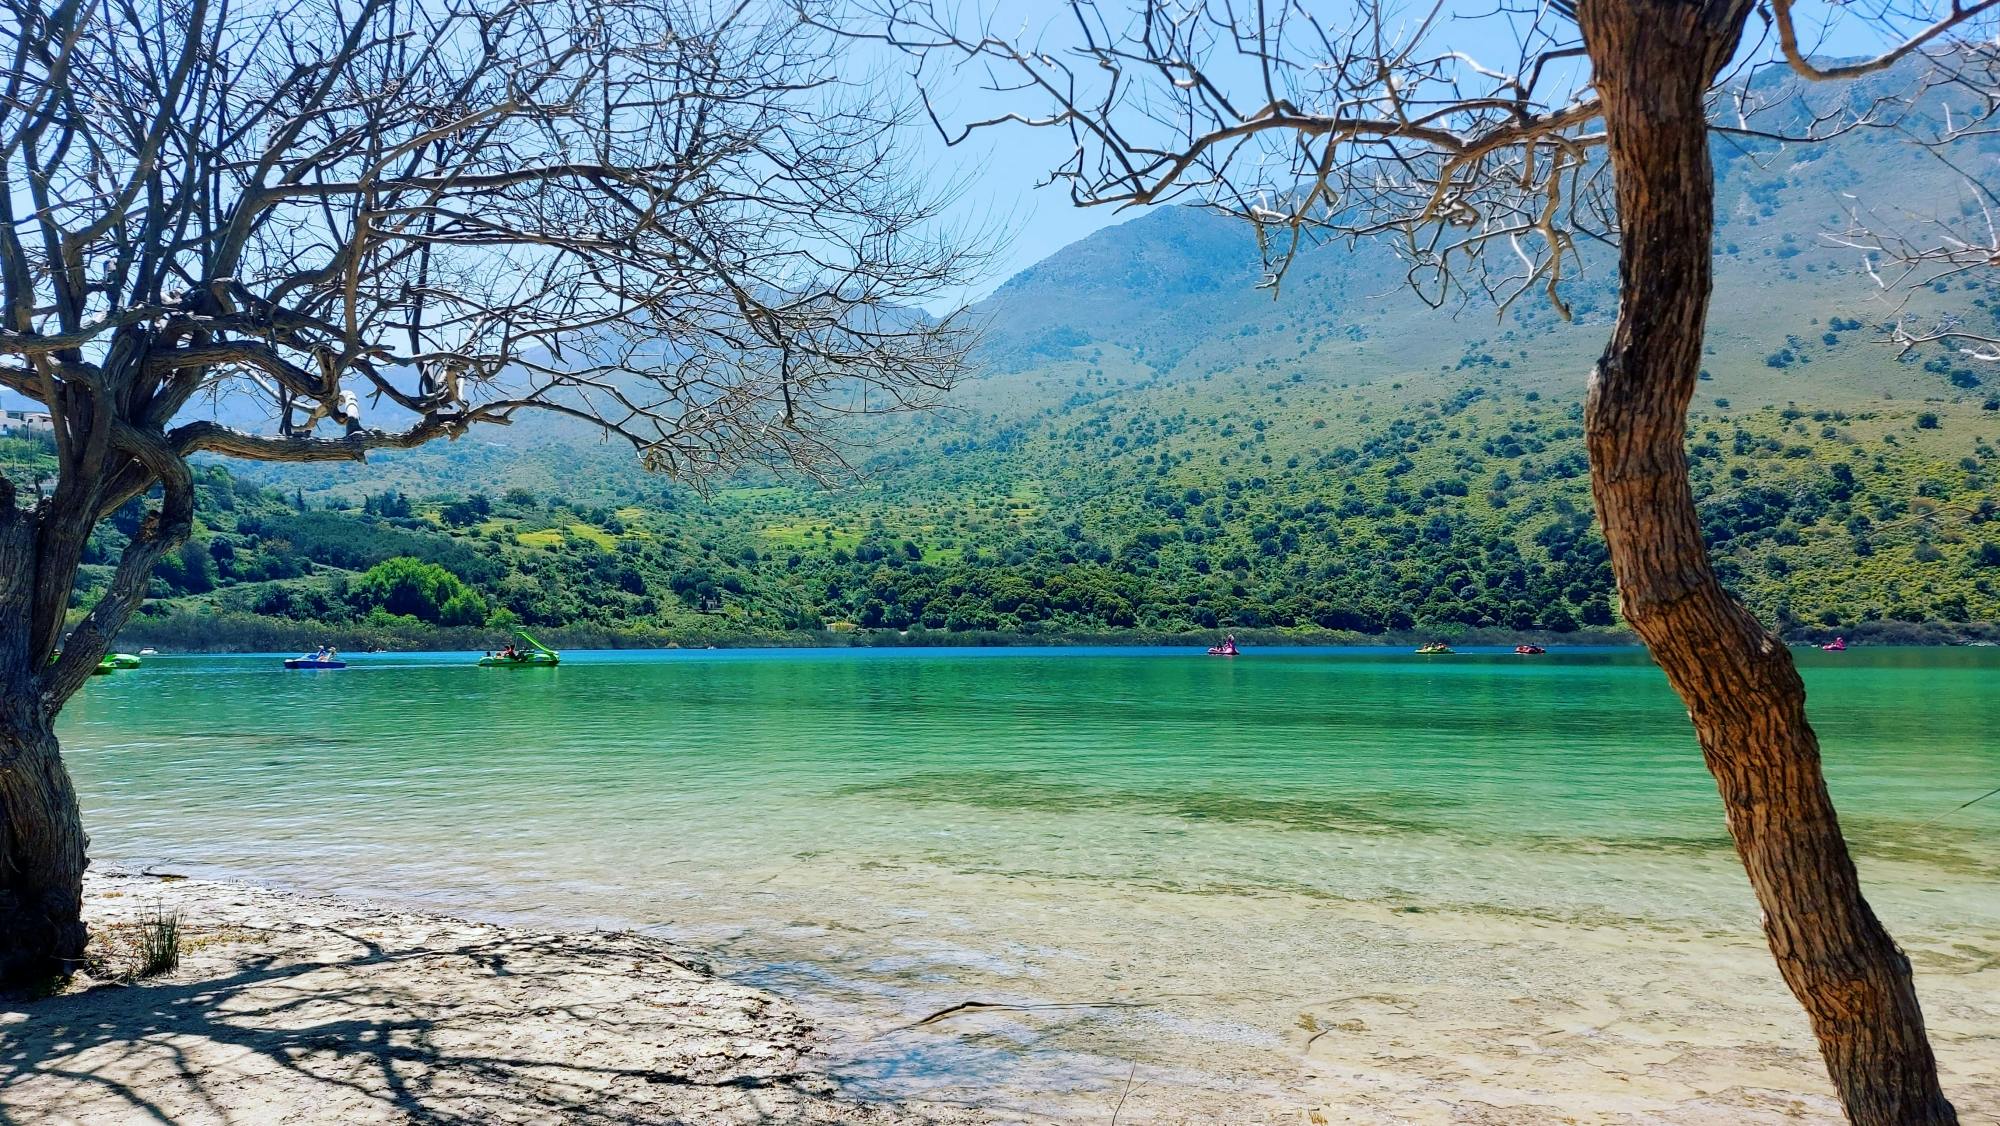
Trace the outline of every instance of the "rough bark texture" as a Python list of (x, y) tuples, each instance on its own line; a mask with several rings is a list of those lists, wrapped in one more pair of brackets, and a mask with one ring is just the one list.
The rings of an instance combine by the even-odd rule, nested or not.
[[(80, 907), (87, 841), (71, 780), (62, 763), (53, 725), (64, 703), (80, 689), (142, 600), (154, 564), (188, 538), (193, 518), (193, 485), (187, 462), (159, 429), (189, 393), (179, 384), (164, 393), (141, 396), (150, 333), (138, 328), (116, 336), (101, 365), (73, 392), (47, 395), (58, 421), (59, 480), (50, 494), (28, 505), (15, 485), (0, 474), (0, 988), (37, 988), (68, 975), (79, 964), (87, 938)], [(91, 531), (101, 519), (157, 484), (159, 505), (142, 520), (90, 610), (71, 623), (69, 603)]]
[(1818, 743), (1805, 715), (1805, 692), (1787, 648), (1721, 587), (1709, 563), (1687, 474), (1683, 428), (1697, 381), (1710, 287), (1714, 181), (1707, 148), (1705, 93), (1741, 37), (1747, 0), (1582, 0), (1578, 13), (1603, 104), (1622, 227), (1620, 312), (1614, 335), (1591, 378), (1586, 417), (1593, 487), (1626, 615), (1684, 700), (1725, 807), (1728, 825), (1763, 912), (1768, 942), (1786, 982), (1808, 1013), (1833, 1082), (1852, 1121), (1869, 1126), (1956, 1122), (1955, 1112), (1942, 1094), (1908, 962), (1865, 901), (1821, 773)]
[(82, 959), (86, 936), (80, 916), (86, 841), (75, 796), (60, 758), (29, 641), (37, 564), (37, 520), (16, 508), (10, 491), (0, 498), (0, 921), (0, 986), (37, 986), (64, 975)]
[(47, 724), (18, 714), (10, 691), (4, 719), (0, 719), (0, 917), (8, 921), (0, 930), (0, 984), (32, 987), (64, 977), (82, 963), (87, 931), (81, 919), (81, 891), (87, 844), (74, 791), (59, 754), (57, 741)]

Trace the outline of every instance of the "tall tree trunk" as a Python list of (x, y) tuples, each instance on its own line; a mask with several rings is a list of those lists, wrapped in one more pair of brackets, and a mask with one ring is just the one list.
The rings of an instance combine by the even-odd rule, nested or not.
[[(79, 690), (144, 598), (150, 573), (160, 557), (185, 542), (193, 526), (194, 492), (190, 467), (159, 428), (185, 398), (149, 400), (132, 392), (148, 378), (152, 330), (143, 325), (119, 330), (94, 382), (77, 384), (60, 402), (58, 455), (63, 464), (55, 493), (25, 508), (15, 486), (0, 473), (0, 986), (33, 987), (68, 975), (82, 960), (87, 935), (80, 913), (87, 844), (76, 796), (54, 736), (54, 719), (71, 695)], [(94, 525), (127, 498), (142, 495), (153, 482), (161, 486), (161, 503), (135, 530), (93, 606), (63, 635), (76, 575)]]
[(0, 488), (0, 987), (38, 987), (67, 975), (81, 960), (87, 936), (81, 918), (81, 884), (87, 844), (74, 791), (61, 761), (42, 687), (39, 651), (31, 640), (38, 561), (36, 557), (36, 521), (31, 513), (16, 508), (12, 488)]
[(1818, 741), (1805, 716), (1805, 691), (1787, 649), (1718, 583), (1707, 554), (1687, 473), (1683, 428), (1697, 382), (1711, 279), (1714, 198), (1704, 94), (1739, 42), (1748, 0), (1581, 0), (1578, 15), (1602, 100), (1622, 229), (1620, 314), (1612, 338), (1592, 375), (1585, 417), (1593, 490), (1627, 617), (1685, 702), (1724, 805), (1729, 828), (1764, 915), (1764, 929), (1782, 975), (1807, 1012), (1827, 1067), (1851, 1121), (1868, 1126), (1957, 1122), (1941, 1089), (1907, 960), (1867, 905), (1822, 777)]
[(29, 698), (27, 707), (18, 706), (19, 695), (6, 685), (8, 701), (0, 707), (0, 920), (0, 985), (36, 987), (65, 977), (82, 962), (87, 933), (81, 918), (81, 888), (87, 842), (76, 797), (49, 723), (38, 715), (40, 701)]

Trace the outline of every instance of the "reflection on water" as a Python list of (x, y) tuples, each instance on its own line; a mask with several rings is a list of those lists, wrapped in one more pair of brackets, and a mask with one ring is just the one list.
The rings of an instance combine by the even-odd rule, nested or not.
[[(1680, 707), (1644, 655), (1620, 650), (1426, 659), (1379, 651), (1260, 652), (1232, 662), (1157, 650), (574, 653), (556, 670), (479, 670), (462, 656), (358, 656), (344, 673), (285, 673), (274, 658), (164, 658), (92, 684), (66, 714), (63, 730), (100, 861), (154, 863), (302, 889), (410, 901), (483, 917), (654, 929), (714, 948), (736, 972), (807, 998), (837, 1024), (873, 1033), (848, 1044), (850, 1074), (888, 1090), (1096, 1088), (1131, 1058), (1153, 1069), (1155, 1088), (1207, 1083), (1248, 1099), (1296, 1089), (1298, 1064), (1360, 1035), (1307, 1028), (1396, 1026), (1414, 997), (1443, 989), (1425, 1019), (1507, 1025), (1506, 982), (1534, 975), (1542, 996), (1600, 987), (1618, 971), (1664, 972), (1652, 953), (1598, 952), (1598, 972), (1565, 984), (1560, 975), (1604, 934), (1729, 944), (1745, 975), (1762, 975), (1754, 912)], [(2000, 946), (2000, 800), (1932, 820), (2000, 780), (2000, 651), (1862, 650), (1803, 656), (1832, 784), (1876, 905), (1922, 966), (1969, 973)], [(881, 1030), (972, 995), (1041, 1007), (883, 1035)], [(1339, 997), (1396, 985), (1398, 1000), (1373, 1017), (1334, 1014)], [(1716, 970), (1702, 1004), (1727, 1005), (1739, 982)], [(1540, 942), (1557, 952), (1525, 969), (1511, 960)], [(1607, 995), (1614, 1008), (1647, 989), (1631, 981)]]

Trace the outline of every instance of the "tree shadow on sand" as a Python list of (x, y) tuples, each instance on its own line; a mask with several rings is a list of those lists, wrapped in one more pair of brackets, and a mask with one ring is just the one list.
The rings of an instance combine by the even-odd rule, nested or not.
[(759, 992), (723, 983), (677, 961), (671, 946), (633, 935), (530, 935), (460, 924), (446, 939), (372, 938), (349, 931), (276, 930), (253, 952), (245, 944), (200, 951), (174, 977), (138, 985), (107, 984), (27, 1003), (0, 1003), (0, 1123), (237, 1122), (597, 1123), (934, 1122), (906, 1111), (838, 1100), (831, 1081), (802, 1067), (811, 1031), (797, 1014)]

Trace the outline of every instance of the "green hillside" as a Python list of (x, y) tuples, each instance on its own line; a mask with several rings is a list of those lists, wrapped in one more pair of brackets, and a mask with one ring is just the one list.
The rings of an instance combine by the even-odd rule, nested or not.
[[(921, 489), (904, 487), (900, 473), (839, 494), (743, 486), (694, 504), (610, 507), (520, 490), (448, 500), (381, 494), (333, 512), (211, 469), (202, 481), (202, 532), (158, 578), (149, 638), (292, 637), (246, 630), (245, 617), (333, 627), (385, 643), (412, 643), (451, 628), (466, 645), (514, 623), (570, 629), (575, 638), (664, 642), (869, 630), (1057, 636), (1127, 631), (1162, 634), (1223, 627), (1458, 635), (1469, 629), (1563, 632), (1613, 623), (1608, 572), (1592, 525), (1575, 407), (1471, 388), (1379, 418), (1352, 392), (1343, 420), (1367, 436), (1335, 445), (1316, 414), (1284, 425), (1253, 414), (1239, 424), (1184, 413), (1152, 418), (1109, 402), (1063, 426), (936, 452)], [(1693, 445), (1709, 536), (1731, 581), (1766, 616), (1801, 632), (1891, 621), (1965, 627), (1992, 617), (2000, 565), (1995, 509), (1994, 413), (1964, 403), (1925, 412), (1768, 409), (1699, 419)], [(462, 580), (477, 599), (449, 609), (450, 592), (414, 609), (382, 594), (379, 570), (399, 559), (423, 560)], [(115, 520), (96, 549), (108, 561), (121, 531)]]
[[(1578, 408), (1586, 374), (1614, 316), (1608, 250), (1565, 288), (1575, 320), (1526, 302), (1502, 319), (1483, 306), (1431, 310), (1403, 286), (1405, 267), (1382, 245), (1322, 245), (1300, 259), (1277, 296), (1260, 289), (1255, 242), (1238, 222), (1175, 207), (1096, 233), (1010, 280), (976, 310), (986, 328), (978, 371), (939, 413), (895, 420), (854, 436), (857, 480), (833, 490), (778, 479), (720, 482), (709, 496), (639, 473), (629, 454), (570, 424), (528, 423), (350, 468), (234, 466), (205, 478), (197, 542), (157, 583), (149, 637), (274, 637), (325, 627), (396, 641), (487, 635), (512, 623), (632, 641), (848, 634), (1162, 635), (1227, 628), (1396, 634), (1616, 629), (1610, 577), (1592, 520)], [(1796, 634), (1893, 630), (1896, 622), (1967, 637), (2000, 615), (2000, 374), (1939, 350), (1903, 356), (1884, 340), (1896, 315), (2000, 319), (2000, 288), (1974, 276), (1907, 293), (1882, 294), (1854, 251), (1824, 239), (1855, 199), (1929, 200), (1945, 216), (1966, 206), (1950, 172), (1889, 133), (1862, 133), (1813, 149), (1720, 145), (1715, 318), (1689, 436), (1708, 535), (1728, 580), (1762, 615)], [(445, 568), (467, 586), (456, 611), (388, 606), (363, 580), (370, 569), (404, 556)], [(116, 551), (115, 526), (96, 549)]]

